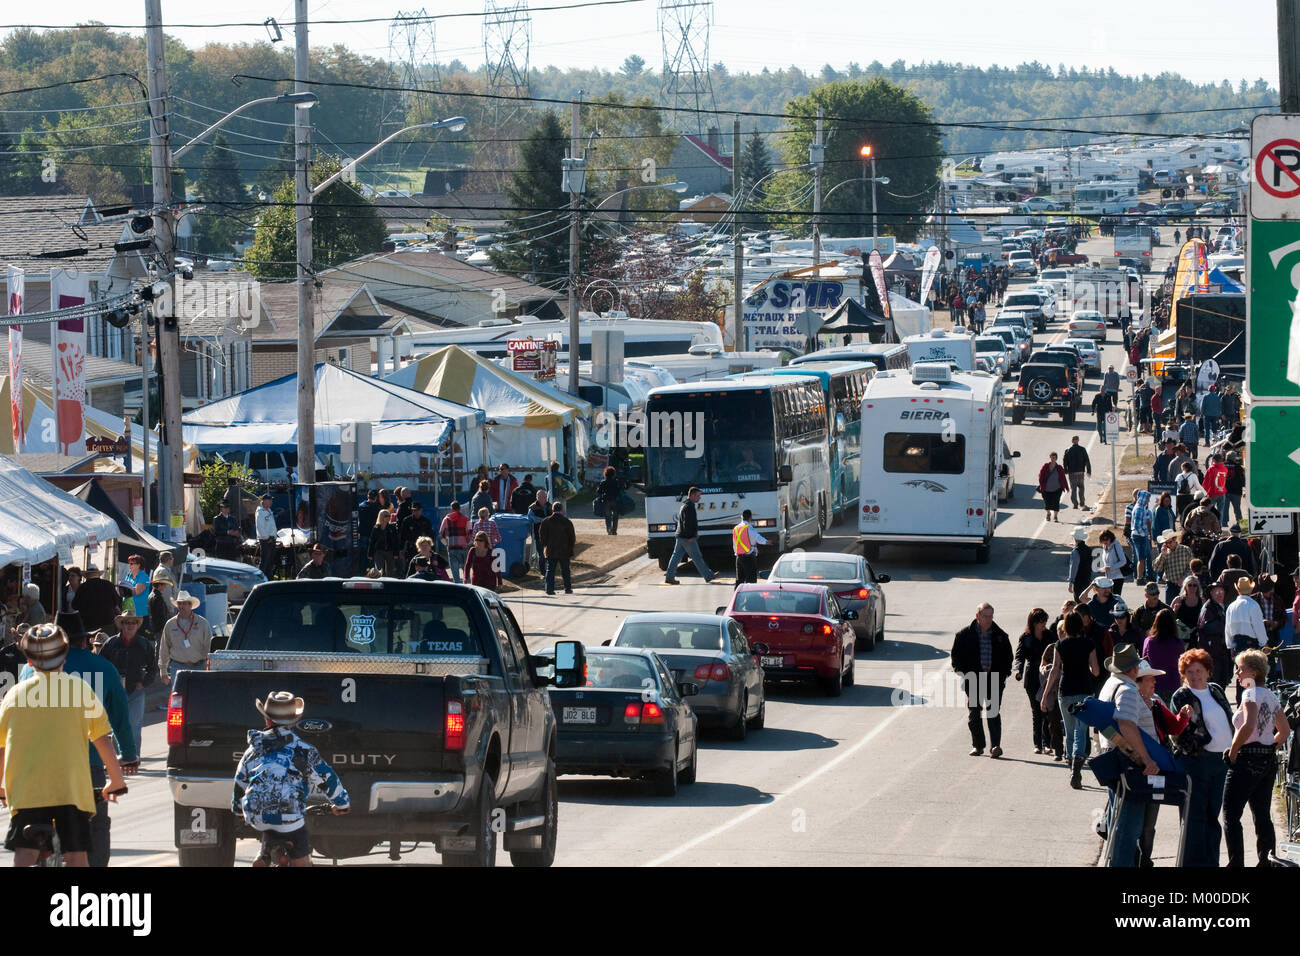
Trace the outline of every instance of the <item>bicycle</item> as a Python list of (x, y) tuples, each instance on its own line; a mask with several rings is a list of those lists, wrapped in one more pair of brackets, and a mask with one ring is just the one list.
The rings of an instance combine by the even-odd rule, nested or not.
[[(292, 861), (289, 855), (293, 842), (289, 835), (282, 834), (280, 839), (273, 840), (260, 851), (255, 861), (255, 866), (257, 861), (264, 861), (264, 867), (292, 867)], [(305, 811), (305, 816), (324, 815), (333, 812), (333, 805), (327, 802), (309, 804)]]
[(55, 825), (48, 824), (29, 824), (24, 827), (22, 834), (24, 841), (36, 845), (39, 851), (38, 861), (36, 865), (44, 867), (63, 867), (63, 861), (62, 850)]

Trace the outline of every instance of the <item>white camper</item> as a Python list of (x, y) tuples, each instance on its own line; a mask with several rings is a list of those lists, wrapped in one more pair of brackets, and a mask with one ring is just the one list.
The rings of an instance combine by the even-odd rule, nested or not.
[(975, 348), (973, 336), (962, 333), (955, 333), (945, 329), (934, 329), (927, 333), (907, 336), (901, 341), (907, 347), (911, 363), (947, 363), (955, 365), (965, 371), (973, 371), (975, 367)]
[(862, 437), (859, 532), (867, 558), (875, 558), (882, 543), (974, 545), (976, 562), (988, 562), (997, 516), (1000, 479), (1005, 466), (1003, 436), (1004, 413), (1001, 378), (982, 372), (954, 372), (947, 363), (921, 363), (909, 371), (878, 372), (868, 384), (862, 402)]

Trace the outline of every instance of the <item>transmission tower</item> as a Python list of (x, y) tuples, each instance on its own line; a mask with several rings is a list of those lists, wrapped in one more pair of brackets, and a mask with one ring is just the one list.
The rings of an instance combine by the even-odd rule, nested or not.
[(659, 0), (658, 22), (663, 44), (662, 92), (666, 103), (674, 109), (672, 125), (684, 131), (693, 126), (697, 134), (703, 134), (713, 119), (705, 112), (715, 108), (709, 65), (709, 35), (713, 12), (712, 0)]
[[(422, 9), (397, 13), (390, 24), (388, 62), (392, 71), (389, 86), (399, 89), (385, 89), (382, 102), (380, 140), (409, 125), (442, 118), (434, 115), (440, 98), (435, 92), (441, 85), (436, 49), (435, 21)], [(409, 138), (400, 137), (382, 151), (382, 161), (373, 166), (391, 182), (399, 171), (413, 165), (425, 165), (431, 145), (417, 141), (429, 138), (408, 133)]]
[(485, 14), (483, 23), (486, 81), (486, 93), (503, 98), (489, 101), (493, 128), (499, 131), (524, 109), (523, 99), (529, 96), (529, 50), (531, 34), (531, 19), (527, 0), (485, 0)]

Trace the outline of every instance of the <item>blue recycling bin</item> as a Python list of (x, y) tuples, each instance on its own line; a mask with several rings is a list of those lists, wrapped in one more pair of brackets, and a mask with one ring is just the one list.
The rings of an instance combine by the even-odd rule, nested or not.
[(532, 523), (527, 515), (501, 513), (493, 516), (501, 535), (500, 547), (505, 551), (507, 574), (511, 577), (520, 577), (526, 574), (529, 566), (528, 555), (528, 541), (532, 528)]

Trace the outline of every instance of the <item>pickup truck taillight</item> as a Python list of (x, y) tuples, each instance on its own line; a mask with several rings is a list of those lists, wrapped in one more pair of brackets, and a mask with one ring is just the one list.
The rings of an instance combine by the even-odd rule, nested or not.
[(444, 751), (463, 751), (465, 744), (465, 737), (466, 725), (462, 700), (450, 699), (446, 702)]
[(167, 713), (167, 740), (168, 746), (183, 746), (185, 742), (185, 725), (183, 696), (177, 692), (170, 695)]

